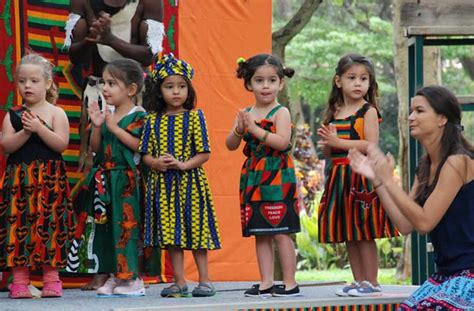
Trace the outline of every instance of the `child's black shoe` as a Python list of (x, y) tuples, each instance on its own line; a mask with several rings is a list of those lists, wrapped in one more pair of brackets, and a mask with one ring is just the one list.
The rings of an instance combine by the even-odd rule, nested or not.
[(253, 284), (251, 288), (247, 289), (244, 293), (245, 296), (248, 297), (264, 297), (264, 298), (272, 296), (272, 292), (274, 288), (274, 286), (272, 286), (266, 289), (262, 290), (259, 289), (259, 284)]
[(300, 290), (298, 285), (289, 290), (286, 290), (286, 287), (283, 283), (282, 285), (277, 285), (273, 286), (273, 288), (272, 295), (278, 297), (286, 297), (299, 296), (301, 295)]

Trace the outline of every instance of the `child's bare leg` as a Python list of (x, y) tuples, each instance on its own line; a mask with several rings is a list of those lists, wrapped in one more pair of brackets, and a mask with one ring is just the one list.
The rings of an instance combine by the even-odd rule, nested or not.
[(273, 285), (274, 261), (273, 257), (272, 236), (266, 235), (258, 236), (257, 234), (256, 238), (256, 250), (259, 268), (261, 279), (260, 290), (267, 289)]
[(296, 265), (296, 256), (294, 243), (290, 236), (286, 234), (275, 234), (275, 240), (277, 244), (282, 271), (283, 277), (283, 282), (287, 290), (294, 288), (297, 284), (295, 279)]
[(206, 249), (201, 249), (197, 250), (192, 251), (194, 259), (195, 262), (198, 269), (199, 277), (199, 282), (202, 283), (209, 283), (210, 281), (208, 271), (208, 253)]
[(362, 255), (363, 253), (362, 262), (362, 266), (364, 275), (364, 279), (368, 281), (374, 285), (378, 285), (378, 257), (377, 248), (376, 244), (374, 240), (370, 240), (366, 241), (359, 241), (359, 248)]
[(81, 287), (81, 290), (96, 290), (104, 285), (110, 275), (106, 274), (98, 273), (99, 274), (94, 274), (94, 275), (91, 281)]
[(173, 269), (174, 274), (175, 282), (179, 287), (182, 287), (187, 284), (184, 276), (184, 254), (183, 249), (175, 247), (169, 247), (168, 250), (170, 257)]
[(347, 250), (352, 273), (355, 281), (360, 282), (364, 281), (365, 277), (363, 267), (362, 256), (363, 254), (360, 249), (360, 241), (348, 241), (347, 240), (346, 245)]

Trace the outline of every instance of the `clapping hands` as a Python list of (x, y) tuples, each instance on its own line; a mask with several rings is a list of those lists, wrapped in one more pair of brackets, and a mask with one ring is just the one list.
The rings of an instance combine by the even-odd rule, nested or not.
[(243, 114), (243, 119), (245, 128), (251, 133), (253, 133), (253, 131), (257, 126), (255, 122), (255, 117), (248, 111), (241, 111)]
[(336, 126), (331, 123), (327, 125), (321, 125), (321, 126), (317, 131), (318, 136), (321, 138), (318, 143), (319, 145), (332, 147), (336, 146), (337, 142), (339, 139), (337, 132)]
[(239, 110), (236, 117), (236, 129), (238, 132), (239, 133), (244, 133), (245, 129), (246, 129), (245, 116), (245, 111), (243, 110)]
[(86, 40), (91, 42), (103, 44), (107, 45), (111, 40), (113, 36), (110, 28), (111, 22), (111, 18), (109, 14), (102, 11), (99, 14), (99, 18), (93, 21), (92, 21), (91, 25), (89, 29), (89, 34), (86, 38)]
[(236, 118), (235, 127), (236, 131), (241, 134), (245, 133), (247, 131), (252, 133), (253, 129), (258, 125), (256, 125), (254, 116), (248, 111), (246, 111), (243, 109), (238, 111)]
[(361, 175), (373, 181), (377, 180), (381, 182), (384, 182), (392, 178), (393, 171), (395, 166), (395, 161), (392, 155), (389, 153), (386, 155), (382, 152), (378, 146), (374, 144), (370, 144), (367, 150), (367, 156), (363, 155), (361, 152), (354, 148), (349, 151), (349, 156), (350, 163), (352, 170)]
[(24, 111), (21, 116), (21, 120), (23, 125), (23, 129), (24, 129), (26, 133), (30, 134), (38, 131), (43, 125), (38, 117), (34, 112), (30, 111)]
[(96, 127), (100, 127), (105, 121), (105, 116), (100, 109), (97, 101), (95, 101), (90, 104), (87, 109), (89, 117), (91, 120), (92, 124)]

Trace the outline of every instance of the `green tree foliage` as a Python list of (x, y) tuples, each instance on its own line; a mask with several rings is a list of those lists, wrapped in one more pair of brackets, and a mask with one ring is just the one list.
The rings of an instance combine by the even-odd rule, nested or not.
[[(381, 144), (383, 149), (397, 155), (398, 145), (396, 84), (393, 72), (393, 55), (392, 32), (390, 8), (385, 6), (387, 1), (344, 1), (326, 1), (322, 3), (306, 27), (289, 44), (286, 49), (286, 65), (292, 67), (296, 70), (296, 75), (289, 84), (292, 101), (302, 97), (309, 107), (309, 114), (304, 117), (309, 123), (311, 113), (315, 113), (313, 128), (317, 128), (320, 124), (322, 115), (330, 90), (335, 68), (340, 57), (349, 52), (356, 52), (372, 58), (376, 67), (376, 72), (380, 90), (381, 107), (384, 120), (381, 126)], [(278, 14), (274, 14), (274, 29), (278, 29), (286, 21), (279, 18)], [(299, 6), (301, 1), (291, 1), (295, 9)]]
[[(356, 52), (369, 57), (374, 61), (380, 93), (380, 104), (384, 121), (381, 125), (380, 143), (383, 150), (389, 151), (394, 155), (398, 154), (398, 129), (397, 125), (398, 101), (393, 65), (394, 54), (391, 0), (372, 1), (368, 0), (336, 0), (323, 1), (305, 28), (286, 45), (285, 56), (286, 65), (296, 70), (296, 76), (288, 82), (292, 102), (298, 101), (303, 103), (302, 112), (306, 121), (313, 130), (319, 126), (331, 87), (336, 65), (340, 57), (349, 52)], [(347, 266), (347, 255), (342, 244), (318, 244), (317, 212), (319, 201), (318, 196), (301, 219), (302, 231), (297, 234), (298, 254), (299, 261), (298, 268), (305, 269), (315, 268), (322, 269)], [(474, 96), (474, 46), (447, 46), (441, 48), (442, 83), (456, 94)], [(394, 267), (402, 252), (402, 238), (382, 239), (377, 241), (381, 267)], [(304, 0), (274, 0), (274, 13), (273, 26), (274, 30), (281, 28), (301, 6)], [(463, 113), (463, 123), (466, 137), (472, 142), (474, 138), (474, 110)], [(285, 12), (277, 12), (281, 7), (285, 8)], [(317, 137), (313, 134), (313, 140), (317, 142)]]

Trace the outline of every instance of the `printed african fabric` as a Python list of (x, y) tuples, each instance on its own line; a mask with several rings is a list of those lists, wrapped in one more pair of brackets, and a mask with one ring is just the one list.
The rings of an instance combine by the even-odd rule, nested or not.
[[(206, 249), (211, 250), (221, 248), (221, 244), (214, 204), (207, 177), (203, 168), (200, 167), (183, 171), (172, 169), (163, 172), (151, 169), (145, 181), (145, 202), (143, 238), (145, 246), (156, 246), (162, 248), (174, 246), (184, 249)], [(166, 153), (170, 154), (180, 161), (187, 161), (200, 153), (210, 152), (210, 147), (206, 122), (203, 112), (199, 110), (192, 110), (173, 115), (159, 114), (148, 115), (145, 122), (139, 147), (140, 153), (158, 157)]]
[[(289, 154), (291, 146), (282, 152), (267, 146), (247, 131), (243, 138), (246, 143), (243, 152), (247, 158), (243, 165), (240, 180), (240, 201), (242, 232), (244, 238), (253, 235), (284, 234), (300, 232), (299, 212), (294, 164)], [(278, 105), (262, 120), (257, 124), (265, 130), (275, 134), (276, 128), (271, 118), (282, 105)]]
[[(49, 148), (36, 133), (33, 133), (27, 141), (17, 150), (8, 156), (7, 166), (0, 183), (0, 269), (3, 270), (9, 267), (26, 266), (38, 269), (44, 264), (59, 268), (64, 268), (66, 264), (69, 245), (74, 236), (75, 226), (73, 209), (69, 196), (69, 186), (67, 180), (65, 164), (60, 154)], [(23, 129), (21, 115), (25, 108), (18, 106), (8, 111), (11, 123), (16, 132)]]
[[(331, 153), (331, 169), (327, 179), (323, 196), (319, 207), (318, 216), (319, 241), (323, 243), (335, 243), (349, 241), (371, 240), (377, 238), (398, 236), (398, 232), (388, 218), (370, 181), (361, 175), (352, 172), (347, 155), (349, 151), (332, 148)], [(364, 116), (370, 106), (367, 102), (355, 114), (343, 119), (334, 119), (330, 122), (336, 126), (338, 138), (352, 140), (364, 140)], [(378, 120), (381, 121), (381, 115)]]
[(474, 269), (462, 271), (451, 275), (434, 274), (415, 291), (412, 296), (401, 304), (399, 310), (444, 310), (449, 311), (474, 310)]
[[(129, 279), (137, 277), (138, 271), (139, 254), (142, 252), (140, 240), (140, 227), (141, 223), (140, 206), (139, 172), (137, 168), (136, 153), (121, 143), (119, 139), (107, 129), (105, 123), (100, 130), (102, 135), (101, 148), (96, 155), (92, 169), (82, 184), (82, 189), (74, 201), (75, 208), (82, 209), (80, 216), (81, 221), (74, 245), (71, 249), (70, 259), (68, 263), (68, 271), (72, 272), (105, 273), (114, 273), (118, 279)], [(118, 126), (134, 136), (139, 138), (146, 113), (135, 108), (118, 122)]]

